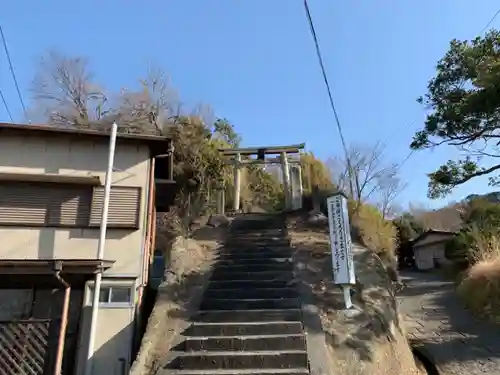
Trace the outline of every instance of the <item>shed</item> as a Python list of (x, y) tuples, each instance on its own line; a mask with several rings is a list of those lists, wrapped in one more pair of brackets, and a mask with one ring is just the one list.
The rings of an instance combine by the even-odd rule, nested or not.
[(445, 251), (446, 243), (456, 235), (456, 232), (451, 231), (437, 230), (431, 229), (423, 233), (413, 240), (413, 248), (415, 263), (416, 267), (420, 270), (430, 270), (446, 264), (451, 261), (446, 258)]

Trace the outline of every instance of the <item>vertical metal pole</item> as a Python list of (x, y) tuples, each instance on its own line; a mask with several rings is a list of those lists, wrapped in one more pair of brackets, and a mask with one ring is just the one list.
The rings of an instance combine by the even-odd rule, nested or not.
[[(104, 197), (98, 246), (97, 259), (103, 261), (107, 228), (109, 203), (112, 177), (114, 161), (115, 149), (117, 133), (117, 124), (113, 123), (109, 146), (108, 163), (105, 180)], [(85, 375), (91, 375), (93, 366), (93, 357), (98, 311), (99, 299), (102, 276), (102, 268), (96, 274), (93, 294), (89, 337), (87, 355), (87, 360), (85, 366)]]
[(233, 210), (236, 212), (238, 212), (240, 208), (240, 203), (241, 181), (241, 164), (240, 166), (241, 158), (241, 154), (238, 153), (235, 158), (234, 175), (234, 189)]

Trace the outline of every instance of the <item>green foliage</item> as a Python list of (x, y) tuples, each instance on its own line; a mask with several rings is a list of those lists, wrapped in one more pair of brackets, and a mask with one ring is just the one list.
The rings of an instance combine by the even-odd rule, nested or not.
[[(444, 145), (458, 147), (466, 154), (465, 158), (458, 160), (450, 160), (429, 175), (429, 197), (438, 198), (450, 193), (453, 188), (478, 176), (488, 175), (500, 169), (500, 164), (487, 164), (486, 160), (492, 160), (498, 156), (498, 133), (500, 129), (500, 49), (500, 31), (492, 30), (483, 37), (478, 37), (470, 41), (451, 40), (449, 51), (438, 63), (436, 76), (428, 82), (428, 93), (418, 100), (431, 110), (425, 122), (424, 129), (415, 134), (411, 147), (415, 150)], [(497, 176), (490, 176), (490, 184), (495, 185), (498, 181)]]
[(403, 243), (407, 242), (416, 237), (420, 234), (424, 232), (425, 228), (413, 215), (407, 213), (392, 221), (397, 231), (398, 242)]
[(214, 125), (213, 138), (222, 140), (227, 146), (225, 147), (238, 148), (241, 142), (241, 137), (235, 130), (233, 125), (226, 119), (217, 119)]
[(313, 190), (317, 189), (320, 191), (327, 191), (331, 192), (336, 188), (332, 181), (330, 172), (327, 166), (321, 160), (317, 159), (312, 152), (308, 152), (300, 154), (302, 177), (304, 188), (304, 194), (312, 194)]
[(249, 165), (246, 167), (247, 171), (247, 180), (248, 188), (251, 193), (250, 201), (249, 203), (253, 206), (259, 207), (268, 211), (276, 211), (282, 209), (284, 206), (284, 191), (282, 185), (275, 176), (268, 173), (261, 167), (257, 165)]
[(168, 127), (168, 134), (173, 140), (175, 146), (174, 157), (174, 177), (181, 186), (192, 188), (196, 187), (201, 188), (206, 185), (208, 180), (216, 181), (223, 178), (224, 170), (224, 165), (216, 146), (210, 139), (211, 135), (210, 130), (198, 117), (192, 116), (185, 116), (177, 119), (176, 123)]
[(481, 198), (477, 198), (469, 201), (462, 213), (463, 226), (461, 230), (454, 239), (447, 244), (446, 250), (447, 256), (451, 259), (458, 261), (466, 261), (473, 263), (479, 247), (484, 241), (488, 241), (500, 235), (500, 204)]
[(330, 171), (323, 161), (317, 159), (311, 151), (306, 153), (302, 153), (300, 157), (301, 163), (301, 169), (303, 185), (303, 195), (305, 208), (310, 209), (314, 209), (313, 201), (319, 202), (320, 210), (326, 214), (326, 198), (336, 191), (336, 187), (332, 180)]

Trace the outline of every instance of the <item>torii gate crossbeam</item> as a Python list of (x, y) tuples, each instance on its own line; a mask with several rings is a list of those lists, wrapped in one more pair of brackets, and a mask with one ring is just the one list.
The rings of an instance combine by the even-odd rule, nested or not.
[[(302, 177), (300, 165), (298, 160), (289, 160), (287, 155), (296, 154), (306, 147), (303, 142), (302, 144), (283, 146), (250, 147), (246, 148), (231, 148), (219, 149), (223, 156), (227, 156), (232, 157), (228, 164), (234, 165), (234, 191), (233, 210), (236, 212), (240, 210), (241, 174), (241, 167), (248, 164), (271, 164), (280, 163), (282, 168), (285, 197), (285, 209), (300, 209), (302, 205)], [(254, 156), (258, 159), (242, 160), (242, 156)], [(266, 158), (266, 155), (279, 155), (278, 158)]]

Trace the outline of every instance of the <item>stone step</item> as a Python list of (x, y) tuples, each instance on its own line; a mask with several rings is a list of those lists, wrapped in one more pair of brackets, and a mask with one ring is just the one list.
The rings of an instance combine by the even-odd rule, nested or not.
[(286, 229), (282, 226), (284, 225), (278, 226), (274, 226), (274, 227), (267, 225), (267, 227), (262, 228), (258, 228), (254, 230), (251, 228), (245, 228), (231, 227), (231, 233), (236, 233), (234, 234), (243, 233), (286, 233)]
[(268, 350), (306, 350), (306, 343), (304, 334), (298, 334), (294, 335), (239, 336), (223, 337), (191, 337), (186, 339), (183, 343), (184, 351), (245, 351)]
[(298, 298), (284, 298), (264, 299), (260, 298), (250, 299), (252, 298), (244, 299), (214, 298), (204, 298), (200, 305), (199, 310), (231, 310), (235, 309), (239, 310), (270, 309), (275, 309), (300, 308), (300, 302)]
[(271, 241), (284, 240), (288, 239), (286, 233), (282, 231), (269, 231), (265, 232), (259, 231), (251, 232), (243, 231), (245, 232), (232, 233), (225, 239), (230, 241), (233, 240), (260, 240)]
[(278, 245), (271, 243), (266, 243), (246, 242), (248, 243), (231, 245), (230, 243), (225, 243), (224, 246), (219, 250), (224, 251), (229, 251), (242, 253), (252, 251), (262, 251), (260, 252), (269, 251), (288, 250), (292, 251), (292, 248), (288, 246), (284, 246)]
[(285, 368), (271, 368), (267, 369), (222, 369), (212, 370), (214, 369), (206, 370), (171, 370), (167, 372), (158, 373), (160, 375), (227, 375), (308, 375), (309, 373), (308, 368), (293, 368), (289, 369)]
[(272, 231), (265, 232), (261, 231), (252, 232), (243, 232), (235, 233), (233, 232), (225, 239), (229, 241), (234, 240), (253, 240), (268, 241), (272, 241), (289, 240), (285, 232), (276, 231), (272, 232)]
[(188, 327), (183, 333), (184, 336), (204, 336), (208, 337), (217, 336), (245, 336), (268, 335), (284, 335), (303, 334), (303, 326), (301, 321), (269, 321), (267, 322), (219, 322), (215, 323), (199, 322), (195, 322)]
[(272, 279), (268, 280), (219, 280), (215, 281), (213, 280), (209, 282), (208, 289), (240, 289), (263, 288), (285, 288), (290, 286), (295, 285), (293, 281), (287, 280), (277, 280)]
[(273, 310), (266, 309), (264, 310), (211, 310), (201, 311), (192, 317), (192, 321), (200, 322), (196, 324), (209, 323), (218, 323), (230, 325), (230, 324), (235, 323), (239, 324), (246, 323), (250, 324), (254, 323), (277, 322), (300, 322), (302, 318), (302, 313), (300, 309), (271, 309)]
[(298, 291), (294, 288), (261, 288), (229, 289), (220, 289), (209, 286), (207, 290), (204, 293), (204, 298), (214, 298), (237, 299), (265, 299), (288, 298), (298, 298)]
[(220, 281), (225, 280), (229, 281), (244, 280), (283, 280), (290, 281), (294, 278), (293, 271), (270, 271), (248, 272), (221, 272), (216, 269), (211, 277), (211, 281)]
[(288, 248), (280, 248), (278, 249), (274, 248), (253, 249), (230, 249), (224, 248), (219, 252), (218, 257), (219, 260), (244, 259), (258, 259), (264, 261), (267, 259), (276, 258), (288, 258), (292, 257), (293, 253), (292, 249)]
[(218, 263), (215, 265), (215, 269), (214, 273), (221, 272), (256, 272), (265, 271), (269, 270), (272, 271), (293, 270), (293, 263), (276, 263), (271, 261), (265, 262), (262, 259), (261, 263), (251, 264), (240, 264), (236, 263), (230, 264), (222, 264)]
[(256, 257), (258, 258), (253, 257), (247, 258), (233, 258), (224, 260), (220, 260), (217, 262), (217, 266), (242, 265), (259, 265), (263, 263), (268, 263), (285, 264), (294, 262), (289, 255), (288, 257), (268, 257), (264, 258)]
[(221, 352), (187, 352), (180, 355), (167, 365), (168, 368), (175, 369), (245, 369), (251, 368), (255, 369), (264, 368), (304, 368), (308, 366), (308, 360), (306, 351), (277, 351)]
[(274, 239), (268, 238), (270, 239), (242, 239), (228, 238), (224, 243), (225, 246), (230, 247), (288, 247), (291, 245), (291, 241), (288, 239)]

